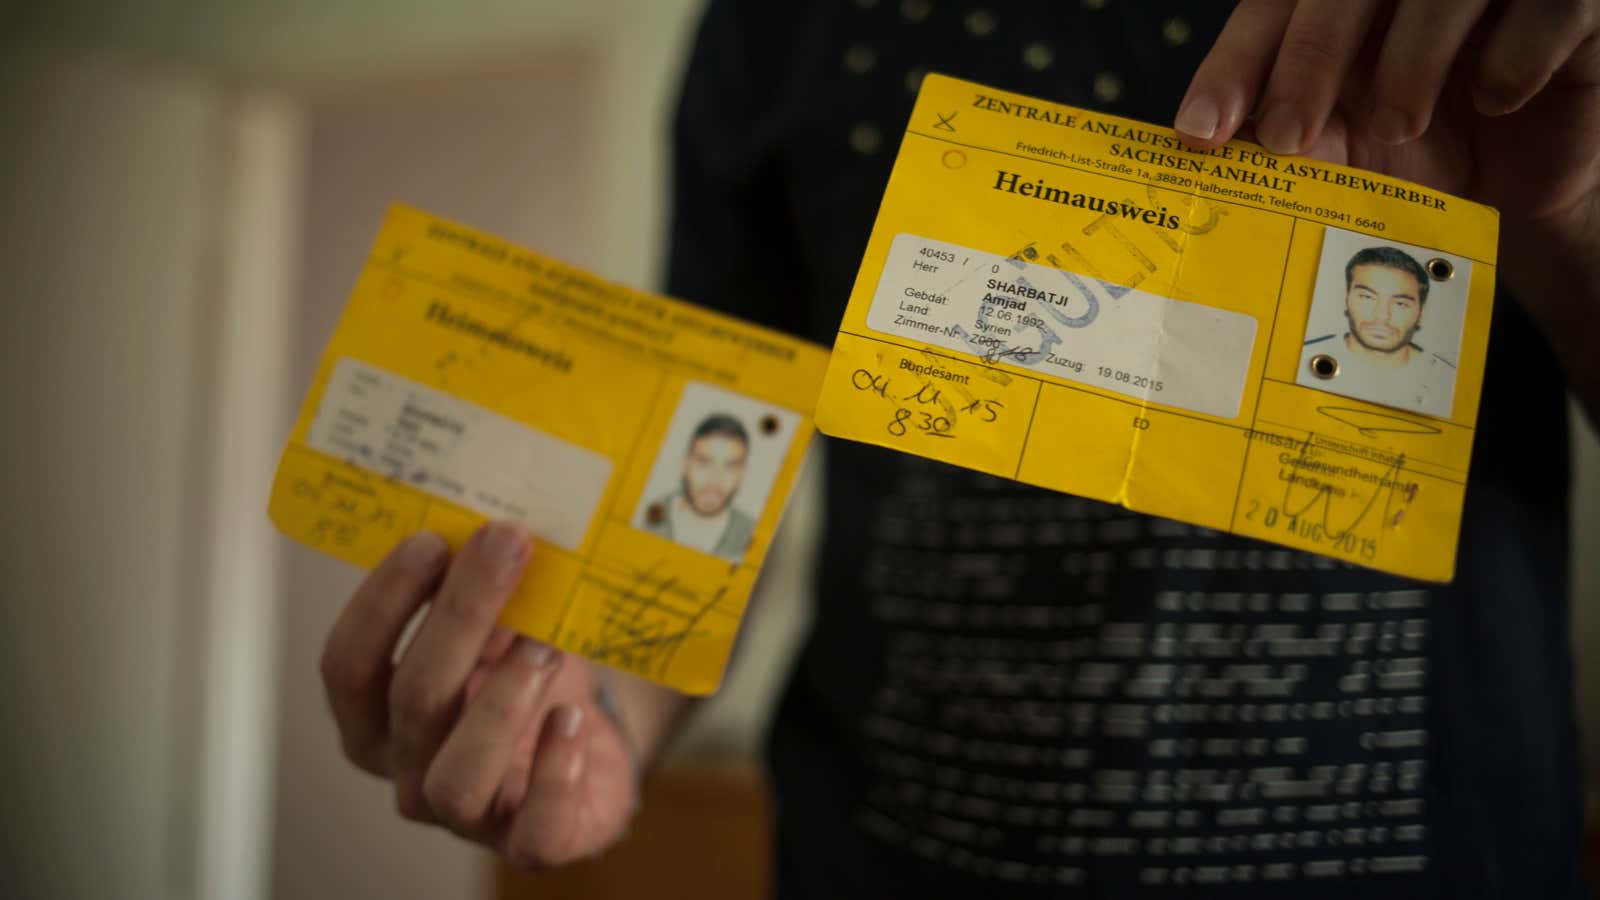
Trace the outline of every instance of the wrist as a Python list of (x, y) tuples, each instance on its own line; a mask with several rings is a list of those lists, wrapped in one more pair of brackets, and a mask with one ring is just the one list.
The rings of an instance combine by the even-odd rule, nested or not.
[(1499, 266), (1502, 276), (1525, 306), (1537, 314), (1537, 308), (1545, 304), (1577, 302), (1586, 307), (1597, 292), (1597, 278), (1600, 274), (1600, 195), (1589, 193), (1560, 210), (1529, 217), (1502, 217)]
[(694, 699), (631, 674), (596, 663), (592, 664), (593, 672), (592, 702), (594, 707), (614, 725), (627, 745), (634, 764), (636, 777), (641, 777), (650, 770)]
[(1506, 259), (1502, 260), (1502, 267), (1518, 268), (1526, 263), (1548, 272), (1553, 265), (1558, 270), (1600, 259), (1600, 191), (1586, 193), (1565, 207), (1535, 216), (1517, 217), (1502, 216), (1501, 225), (1501, 243)]
[(607, 666), (595, 665), (593, 697), (594, 706), (607, 717), (620, 734), (628, 752), (635, 786), (639, 783), (643, 768), (639, 743), (636, 736), (637, 726), (630, 724), (615, 683), (612, 671)]
[(1592, 352), (1596, 323), (1595, 309), (1600, 309), (1600, 195), (1590, 194), (1556, 214), (1520, 219), (1503, 218), (1500, 241), (1499, 272), (1521, 306), (1534, 320), (1561, 364), (1573, 392), (1592, 419), (1600, 421), (1600, 357)]

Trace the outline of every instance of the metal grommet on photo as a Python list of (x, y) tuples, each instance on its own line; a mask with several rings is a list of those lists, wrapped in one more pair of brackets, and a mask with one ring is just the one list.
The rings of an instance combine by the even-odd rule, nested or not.
[(777, 416), (769, 413), (760, 420), (759, 426), (761, 433), (765, 436), (771, 436), (777, 432), (780, 426)]
[(1454, 274), (1454, 267), (1452, 262), (1444, 258), (1434, 258), (1427, 263), (1426, 268), (1429, 275), (1433, 280), (1441, 282), (1450, 280)]
[(1325, 354), (1319, 354), (1309, 359), (1309, 366), (1313, 375), (1320, 379), (1327, 380), (1337, 377), (1340, 370), (1339, 362), (1335, 357)]
[(651, 504), (647, 509), (645, 517), (647, 522), (652, 526), (659, 525), (666, 519), (666, 511), (664, 505), (660, 502)]

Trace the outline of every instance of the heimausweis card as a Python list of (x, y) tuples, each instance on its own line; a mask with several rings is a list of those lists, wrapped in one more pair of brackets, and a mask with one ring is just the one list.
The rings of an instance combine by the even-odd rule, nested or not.
[(516, 631), (691, 694), (709, 693), (718, 685), (738, 624), (812, 434), (811, 413), (826, 362), (826, 350), (678, 301), (624, 288), (464, 226), (398, 205), (390, 211), (326, 351), (279, 465), (269, 511), (288, 536), (360, 566), (371, 566), (410, 532), (433, 529), (457, 547), (486, 518), (516, 519), (536, 537), (533, 563), (501, 622)]
[(1498, 223), (1495, 210), (1396, 179), (1302, 158), (1278, 157), (1240, 140), (1207, 153), (1191, 152), (1167, 129), (932, 75), (924, 80), (838, 333), (816, 417), (825, 432), (1413, 577), (1439, 581), (1451, 579), (1488, 339)]

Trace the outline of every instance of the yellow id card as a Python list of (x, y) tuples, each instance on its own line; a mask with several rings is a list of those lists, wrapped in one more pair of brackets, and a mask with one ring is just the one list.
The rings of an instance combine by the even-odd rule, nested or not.
[(1490, 208), (1384, 176), (1296, 157), (1278, 157), (1240, 140), (1208, 153), (1189, 152), (1169, 129), (1059, 105), (933, 74), (923, 82), (831, 356), (816, 417), (824, 432), (1420, 579), (1451, 580), (1489, 332), (1499, 216)]
[(422, 528), (438, 532), (457, 548), (486, 518), (518, 520), (537, 540), (527, 575), (503, 614), (502, 625), (565, 649), (695, 695), (717, 688), (745, 605), (812, 435), (811, 412), (827, 360), (824, 349), (684, 303), (624, 288), (482, 233), (399, 205), (389, 213), (324, 356), (278, 466), (269, 514), (285, 535), (347, 561), (370, 568), (404, 537)]

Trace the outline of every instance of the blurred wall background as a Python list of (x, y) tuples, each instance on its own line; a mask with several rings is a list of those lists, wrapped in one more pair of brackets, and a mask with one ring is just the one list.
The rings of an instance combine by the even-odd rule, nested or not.
[[(6, 547), (0, 554), (0, 723), (5, 733), (2, 872), (7, 896), (51, 898), (485, 897), (487, 858), (468, 846), (398, 820), (386, 788), (342, 762), (315, 676), (321, 636), (360, 573), (278, 539), (264, 518), (265, 491), (283, 434), (387, 202), (415, 203), (637, 286), (657, 284), (665, 213), (665, 128), (698, 0), (460, 0), (452, 4), (366, 0), (160, 0), (123, 6), (72, 0), (41, 9), (9, 36), (0, 82), (7, 137), (0, 154), (7, 210), (0, 270), (10, 275), (0, 347), (5, 386)], [(817, 515), (815, 460), (771, 562), (732, 675), (674, 751), (680, 759), (749, 759), (806, 615), (808, 553)], [(1600, 772), (1600, 445), (1583, 425), (1575, 429), (1575, 610), (1589, 761)]]

